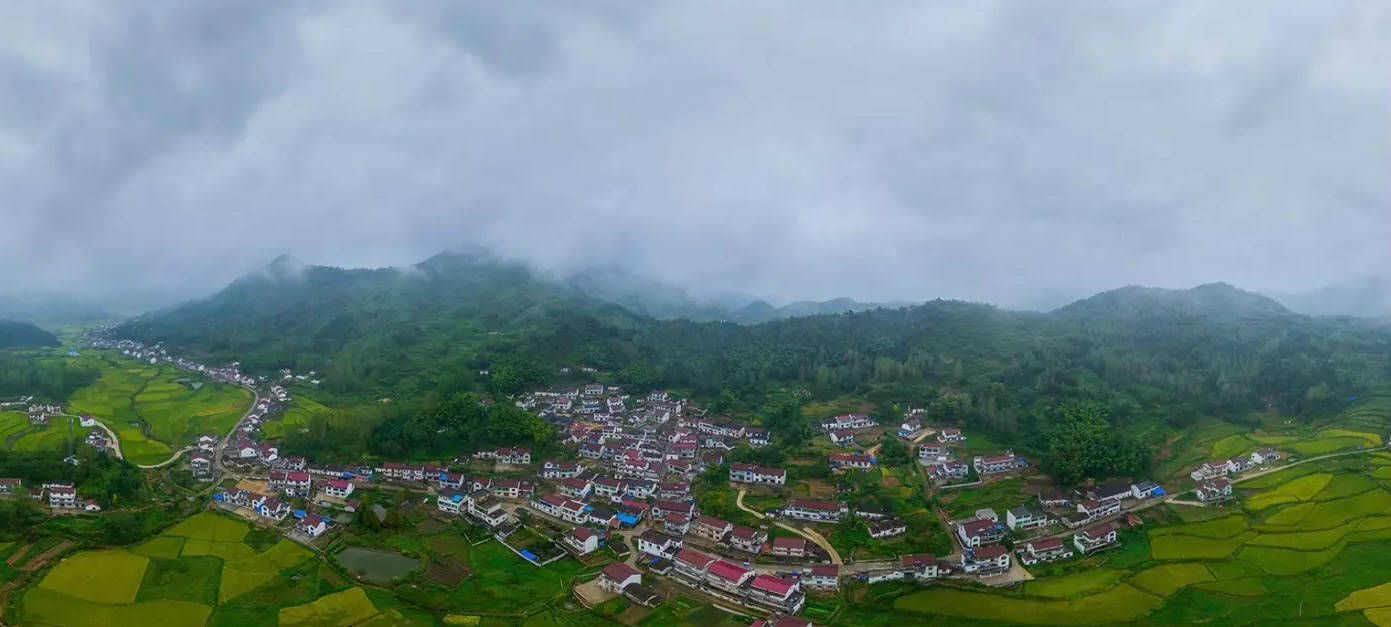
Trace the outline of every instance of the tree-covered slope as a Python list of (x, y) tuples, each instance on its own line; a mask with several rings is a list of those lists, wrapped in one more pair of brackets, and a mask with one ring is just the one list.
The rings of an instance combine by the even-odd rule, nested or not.
[(1114, 421), (1143, 417), (1181, 424), (1199, 413), (1238, 415), (1269, 409), (1311, 415), (1334, 408), (1350, 395), (1383, 384), (1391, 333), (1378, 323), (1303, 317), (1264, 297), (1218, 283), (1182, 291), (1128, 288), (1103, 293), (1046, 314), (1008, 311), (985, 305), (938, 300), (916, 306), (794, 318), (753, 325), (656, 319), (595, 298), (567, 284), (541, 277), (524, 267), (475, 256), (442, 255), (407, 269), (359, 270), (296, 266), (285, 259), (207, 299), (143, 317), (118, 329), (122, 336), (158, 341), (215, 358), (238, 359), (255, 371), (284, 367), (319, 371), (330, 393), (403, 395), (476, 389), (514, 390), (553, 378), (559, 367), (595, 366), (634, 386), (667, 386), (754, 402), (778, 390), (803, 389), (822, 399), (845, 394), (920, 402), (936, 401), (956, 418), (1005, 432), (1035, 432), (1044, 411), (1064, 400), (1097, 400), (1111, 405)]
[(60, 343), (55, 335), (32, 324), (9, 320), (0, 320), (0, 348), (4, 348), (24, 346), (56, 346)]

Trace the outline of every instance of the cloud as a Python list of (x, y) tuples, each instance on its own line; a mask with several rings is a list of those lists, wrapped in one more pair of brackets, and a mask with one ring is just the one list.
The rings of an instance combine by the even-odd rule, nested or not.
[(701, 291), (737, 290), (779, 300), (806, 298), (923, 299), (942, 295), (1024, 305), (1131, 283), (1185, 286), (1215, 279), (1286, 292), (1382, 271), (1391, 264), (1391, 116), (1391, 79), (1380, 60), (1391, 57), (1391, 9), (1375, 3), (1019, 2), (541, 2), (490, 4), (436, 0), (405, 3), (190, 2), (146, 7), (104, 3), (20, 3), (0, 8), (0, 259), (0, 289), (146, 292), (166, 297), (204, 294), (284, 252), (309, 262), (369, 266), (410, 264), (443, 249), (478, 246), (555, 271), (588, 266), (620, 266)]

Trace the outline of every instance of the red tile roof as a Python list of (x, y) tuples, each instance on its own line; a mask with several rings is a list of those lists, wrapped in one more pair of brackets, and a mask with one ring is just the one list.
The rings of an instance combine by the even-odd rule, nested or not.
[(763, 574), (756, 577), (752, 583), (752, 587), (779, 596), (786, 596), (796, 584), (796, 582), (780, 578), (767, 574)]
[(721, 560), (714, 563), (709, 566), (709, 573), (720, 578), (735, 582), (740, 581), (743, 577), (752, 572), (728, 561)]

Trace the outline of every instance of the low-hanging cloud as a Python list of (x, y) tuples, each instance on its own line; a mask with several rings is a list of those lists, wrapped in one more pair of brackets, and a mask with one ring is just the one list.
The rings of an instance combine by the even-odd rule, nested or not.
[(779, 300), (841, 296), (887, 300), (955, 297), (1020, 304), (1132, 283), (1180, 286), (1215, 280), (1274, 290), (1302, 289), (1391, 268), (1391, 73), (1391, 7), (1383, 3), (1150, 1), (1101, 4), (1093, 2), (469, 2), (423, 0), (406, 3), (339, 2), (13, 3), (0, 9), (0, 259), (0, 289), (199, 295), (286, 252), (308, 262), (355, 266), (410, 264), (443, 249), (482, 246), (551, 271), (615, 265), (701, 291), (736, 290)]

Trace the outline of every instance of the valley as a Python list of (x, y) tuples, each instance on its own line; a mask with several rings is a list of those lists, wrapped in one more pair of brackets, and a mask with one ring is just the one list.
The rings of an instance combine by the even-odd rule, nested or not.
[[(1387, 624), (1380, 576), (1332, 577), (1375, 557), (1391, 517), (1390, 391), (1380, 385), (1379, 327), (1361, 327), (1315, 346), (1297, 334), (1323, 324), (1226, 288), (1106, 293), (1042, 318), (944, 303), (758, 324), (661, 322), (555, 291), (538, 310), (532, 292), (483, 284), (454, 297), (509, 294), (526, 324), (467, 313), (465, 354), (430, 354), (436, 339), (401, 339), (406, 363), (337, 355), (298, 372), (249, 341), (235, 356), (198, 348), (191, 326), (180, 344), (129, 339), (166, 324), (149, 319), (64, 337), (63, 347), (20, 349), (26, 367), (81, 377), (0, 413), (9, 459), (0, 468), (45, 499), (7, 549), (32, 569), (11, 571), (5, 618), (36, 625), (384, 625), (597, 626), (772, 625), (1178, 625), (1218, 611), (1224, 624), (1254, 624), (1271, 615), (1312, 624)], [(874, 369), (858, 372), (860, 358), (830, 359), (810, 372), (745, 379), (735, 369), (701, 385), (657, 364), (654, 339), (675, 329), (720, 340), (671, 339), (675, 351), (726, 369), (733, 359), (798, 355), (792, 337), (837, 343), (841, 324), (878, 334), (918, 315), (911, 328), (932, 338), (913, 353), (878, 347)], [(1181, 350), (1200, 350), (1244, 385), (1306, 385), (1300, 401), (1276, 393), (1252, 404), (1240, 394), (1199, 402), (1170, 376), (1194, 376)], [(1339, 368), (1296, 367), (1270, 379), (1276, 360), (1252, 370), (1244, 346), (1270, 336), (1321, 352)], [(1166, 315), (1211, 326), (1157, 346), (1127, 345), (1128, 363), (1110, 349), (1041, 348), (1033, 342), (1131, 342)], [(100, 470), (142, 477), (117, 497), (85, 474)], [(610, 354), (590, 362), (572, 360), (573, 348), (599, 337)], [(121, 586), (90, 591), (81, 578), (94, 571), (118, 573)], [(1256, 335), (1220, 349), (1198, 347), (1239, 326)], [(1009, 372), (1031, 350), (1066, 360)], [(365, 372), (393, 381), (383, 387), (342, 384)], [(641, 327), (624, 340), (591, 324)], [(34, 470), (29, 455), (70, 461)], [(378, 332), (353, 323), (358, 343)], [(501, 357), (493, 350), (551, 344)]]

